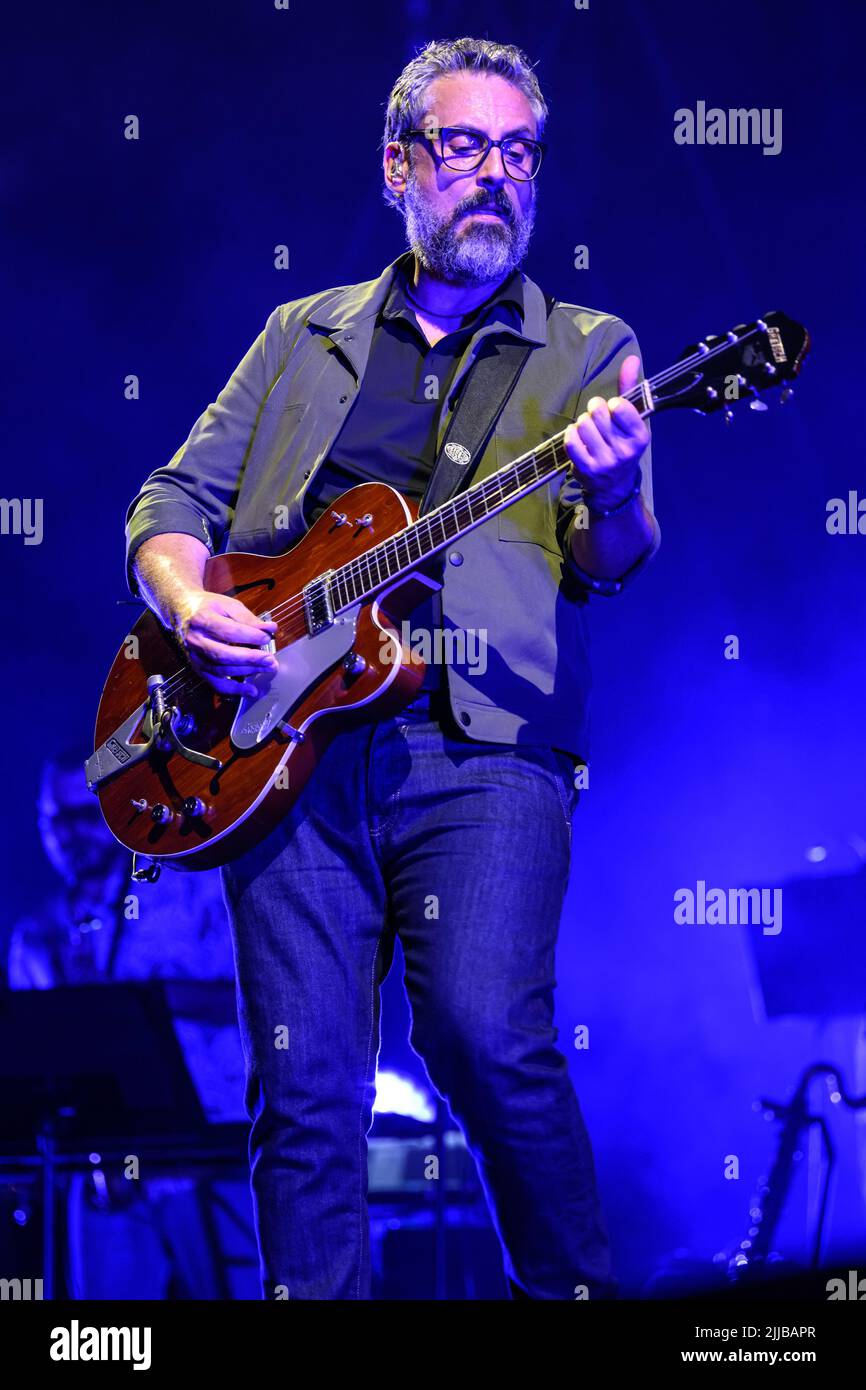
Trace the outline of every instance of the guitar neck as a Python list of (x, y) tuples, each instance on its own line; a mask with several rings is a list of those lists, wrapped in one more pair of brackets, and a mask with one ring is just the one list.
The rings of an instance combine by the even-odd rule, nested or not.
[(331, 574), (330, 589), (336, 608), (347, 607), (369, 596), (388, 582), (408, 572), (421, 562), (462, 537), (493, 516), (543, 484), (571, 465), (564, 443), (564, 430), (463, 492)]
[[(424, 561), (571, 466), (561, 431), (379, 544), (351, 562), (318, 578), (327, 587), (330, 604), (335, 612), (368, 598)], [(660, 409), (677, 408), (694, 409), (704, 414), (725, 408), (731, 390), (755, 396), (768, 387), (794, 378), (810, 341), (806, 330), (776, 311), (749, 325), (741, 325), (724, 335), (712, 335), (690, 348), (674, 365), (621, 394), (635, 406), (642, 419)]]

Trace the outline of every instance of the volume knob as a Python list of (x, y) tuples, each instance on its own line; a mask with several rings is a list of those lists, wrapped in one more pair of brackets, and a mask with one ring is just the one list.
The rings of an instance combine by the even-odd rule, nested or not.
[(367, 664), (365, 658), (354, 650), (350, 650), (343, 659), (342, 663), (343, 669), (347, 675), (355, 675), (366, 669)]

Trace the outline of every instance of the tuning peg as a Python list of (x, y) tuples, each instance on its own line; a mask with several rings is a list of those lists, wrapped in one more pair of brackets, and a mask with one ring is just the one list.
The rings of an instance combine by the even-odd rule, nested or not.
[(749, 402), (749, 409), (757, 411), (766, 411), (768, 407), (767, 403), (760, 399), (756, 398)]
[(779, 398), (781, 404), (783, 405), (793, 398), (794, 392), (792, 387), (785, 387), (782, 391)]
[(723, 413), (723, 418), (726, 425), (731, 425), (734, 419), (734, 415), (733, 411), (730, 407), (726, 407)]

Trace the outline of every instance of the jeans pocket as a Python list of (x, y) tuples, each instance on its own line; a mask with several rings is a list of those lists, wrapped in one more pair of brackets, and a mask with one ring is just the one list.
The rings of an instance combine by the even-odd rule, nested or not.
[(565, 820), (570, 831), (572, 826), (572, 819), (579, 797), (579, 792), (575, 784), (575, 759), (569, 752), (556, 748), (548, 749), (550, 764), (557, 786)]

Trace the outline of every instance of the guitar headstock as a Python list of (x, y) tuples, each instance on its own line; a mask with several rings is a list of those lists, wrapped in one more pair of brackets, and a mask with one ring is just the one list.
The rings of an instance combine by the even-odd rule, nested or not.
[(742, 400), (748, 400), (755, 409), (766, 409), (766, 404), (758, 399), (763, 392), (775, 386), (787, 386), (797, 375), (810, 344), (809, 334), (805, 327), (777, 310), (752, 323), (737, 326), (725, 335), (712, 335), (685, 349), (681, 359), (669, 369), (647, 383), (651, 389), (654, 409), (687, 408), (706, 414), (729, 409)]

